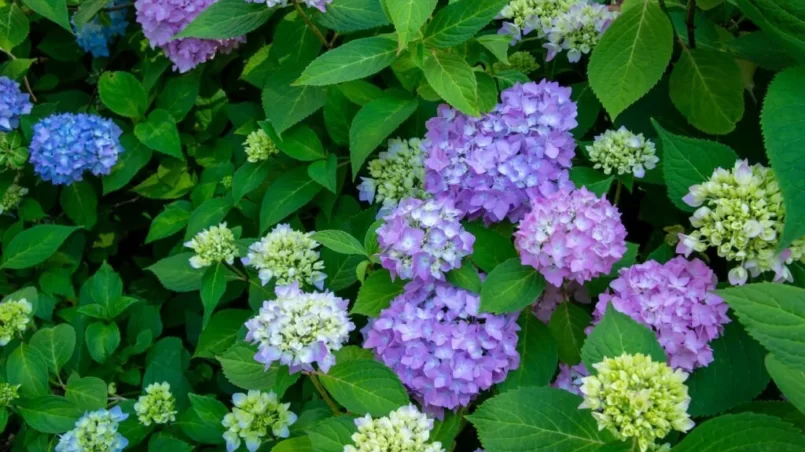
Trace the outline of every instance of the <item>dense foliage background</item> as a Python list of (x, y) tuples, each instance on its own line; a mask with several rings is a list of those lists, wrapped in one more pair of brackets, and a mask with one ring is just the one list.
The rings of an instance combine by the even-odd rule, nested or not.
[[(112, 415), (128, 450), (223, 450), (234, 393), (273, 392), (299, 418), (284, 431), (262, 426), (259, 450), (335, 452), (354, 442), (355, 418), (368, 414), (377, 419), (410, 402), (422, 404), (422, 393), (412, 394), (412, 380), (362, 346), (373, 322), (398, 297), (411, 297), (378, 229), (393, 206), (367, 202), (360, 185), (391, 138), (432, 140), (420, 146), (428, 156), (437, 152), (437, 114), (486, 117), (506, 105), (542, 122), (555, 100), (520, 107), (522, 92), (502, 101), (500, 93), (543, 78), (568, 88), (577, 111), (571, 132), (572, 165), (560, 168), (572, 183), (606, 199), (619, 209), (626, 235), (625, 252), (578, 284), (552, 286), (512, 237), (522, 216), (468, 214), (461, 223), (474, 242), (458, 268), (445, 267), (446, 284), (481, 306), (461, 312), (485, 326), (508, 318), (513, 358), (500, 378), (451, 410), (424, 409), (435, 422), (427, 439), (450, 451), (639, 450), (646, 445), (599, 427), (579, 396), (552, 386), (562, 364), (565, 386), (573, 386), (602, 359), (640, 353), (665, 363), (668, 341), (682, 326), (637, 319), (635, 312), (596, 307), (600, 295), (621, 296), (624, 283), (610, 285), (620, 270), (652, 260), (659, 267), (687, 249), (717, 275), (718, 290), (706, 270), (692, 268), (687, 296), (697, 302), (728, 303), (730, 323), (710, 329), (712, 357), (687, 367), (688, 412), (697, 426), (656, 441), (680, 451), (805, 450), (805, 294), (805, 158), (805, 1), (785, 0), (631, 0), (598, 6), (593, 3), (546, 26), (521, 22), (524, 7), (539, 15), (577, 3), (522, 0), (295, 0), (252, 3), (241, 0), (0, 0), (0, 74), (15, 82), (0, 87), (0, 240), (0, 328), (4, 338), (0, 354), (0, 450), (47, 451), (73, 441), (59, 450), (116, 450), (121, 444), (90, 449), (74, 437), (86, 412), (119, 407)], [(330, 291), (347, 301), (352, 329), (330, 368), (290, 369), (278, 360), (255, 361), (256, 346), (244, 325), (275, 293), (276, 273), (267, 277), (235, 258), (191, 266), (190, 240), (225, 221), (239, 257), (279, 224), (313, 233), (325, 277), (300, 282), (305, 292)], [(659, 161), (639, 170), (609, 171), (590, 154), (595, 137), (622, 126), (654, 143)], [(741, 182), (740, 160), (772, 169), (767, 182), (708, 195), (726, 213), (714, 231), (693, 235), (702, 214), (688, 195), (721, 167)], [(150, 384), (168, 382), (176, 411), (173, 421), (144, 423), (134, 405)], [(389, 178), (392, 187), (422, 186), (422, 155), (416, 168)], [(45, 120), (57, 113), (96, 114), (115, 124), (86, 119)], [(667, 293), (663, 285), (655, 298), (632, 298), (650, 313)], [(693, 314), (689, 331), (701, 331), (710, 320)], [(442, 146), (476, 132), (459, 128)], [(554, 305), (538, 319), (549, 294)], [(265, 253), (280, 257), (281, 244)], [(551, 118), (538, 127), (558, 127)], [(681, 289), (689, 280), (670, 279)]]

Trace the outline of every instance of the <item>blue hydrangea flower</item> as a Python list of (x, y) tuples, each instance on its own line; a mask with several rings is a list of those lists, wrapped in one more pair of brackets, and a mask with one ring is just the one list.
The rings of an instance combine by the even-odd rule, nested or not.
[(29, 99), (29, 94), (22, 92), (18, 83), (8, 77), (0, 76), (0, 132), (8, 132), (18, 127), (20, 116), (30, 113), (33, 106)]
[(117, 406), (108, 410), (104, 409), (85, 413), (75, 424), (75, 428), (60, 436), (59, 441), (55, 448), (55, 452), (79, 452), (94, 451), (117, 452), (122, 451), (128, 444), (128, 440), (118, 432), (119, 423), (127, 418), (128, 414), (122, 412), (121, 408)]
[[(75, 15), (71, 20), (72, 27), (76, 36), (76, 42), (85, 52), (89, 52), (95, 57), (109, 57), (108, 41), (114, 37), (124, 35), (128, 22), (126, 18), (126, 9), (105, 12), (108, 17), (108, 21), (104, 21), (97, 15), (91, 20), (79, 29), (75, 23)], [(120, 5), (125, 3), (129, 0), (112, 0), (108, 3), (108, 7)]]
[(83, 179), (83, 172), (88, 171), (95, 175), (107, 175), (118, 160), (118, 154), (124, 150), (118, 140), (123, 131), (113, 122), (97, 115), (87, 114), (60, 113), (52, 115), (39, 121), (34, 127), (33, 137), (30, 146), (30, 161), (36, 173), (43, 179), (57, 185), (68, 185)]

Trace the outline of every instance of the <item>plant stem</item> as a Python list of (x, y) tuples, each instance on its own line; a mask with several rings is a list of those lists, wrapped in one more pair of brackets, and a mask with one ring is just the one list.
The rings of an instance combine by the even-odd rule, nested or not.
[[(26, 74), (23, 78), (23, 83), (26, 90), (35, 104), (39, 101), (34, 94)], [(9, 51), (3, 50), (5, 49), (0, 49), (3, 53), (7, 55), (12, 61), (18, 59)]]
[(294, 5), (296, 9), (307, 25), (314, 33), (326, 48), (332, 48), (332, 43), (328, 42), (326, 38), (315, 24), (313, 24), (309, 17), (302, 8), (299, 4), (298, 0), (294, 0)]
[(249, 277), (244, 273), (238, 269), (238, 268), (231, 264), (225, 264), (226, 266), (243, 280), (247, 282), (249, 281)]
[(321, 384), (314, 372), (311, 372), (307, 374), (310, 378), (312, 383), (319, 393), (324, 401), (330, 408), (333, 411), (334, 415), (338, 416), (342, 414), (338, 405), (330, 396), (325, 389)]
[(696, 4), (696, 0), (688, 0), (686, 19), (686, 23), (688, 38), (688, 44), (690, 49), (694, 49), (696, 45), (695, 36), (695, 22)]
[(617, 184), (616, 191), (613, 203), (616, 207), (618, 203), (621, 195), (622, 189), (623, 184), (621, 180), (618, 180)]

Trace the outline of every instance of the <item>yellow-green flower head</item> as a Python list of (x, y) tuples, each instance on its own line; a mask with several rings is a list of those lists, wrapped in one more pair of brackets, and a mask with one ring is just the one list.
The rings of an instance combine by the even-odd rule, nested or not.
[(233, 176), (226, 176), (221, 179), (221, 183), (223, 187), (228, 189), (232, 187), (233, 180)]
[(221, 223), (220, 225), (211, 227), (199, 233), (191, 240), (183, 245), (190, 248), (197, 254), (190, 258), (190, 263), (193, 268), (201, 268), (206, 267), (218, 262), (225, 262), (231, 265), (238, 253), (233, 232), (227, 227), (226, 223)]
[(23, 298), (19, 300), (10, 300), (0, 303), (0, 346), (5, 346), (17, 335), (22, 334), (26, 329), (30, 321), (31, 315), (33, 308), (32, 304)]
[(290, 433), (288, 427), (297, 421), (297, 416), (287, 408), (291, 405), (280, 403), (276, 394), (272, 392), (267, 393), (251, 390), (248, 394), (240, 393), (233, 394), (233, 410), (223, 418), (222, 425), (228, 430), (222, 435), (226, 442), (227, 451), (232, 452), (238, 449), (243, 441), (247, 448), (251, 452), (256, 451), (269, 433), (278, 438), (287, 438)]
[(28, 193), (28, 189), (20, 186), (13, 182), (8, 188), (0, 201), (0, 214), (15, 209), (22, 199), (22, 197)]
[(774, 253), (784, 226), (785, 215), (782, 194), (773, 171), (759, 164), (751, 165), (745, 160), (740, 160), (730, 171), (718, 167), (707, 182), (692, 186), (683, 201), (689, 205), (698, 208), (690, 219), (691, 225), (696, 229), (689, 235), (681, 234), (676, 251), (688, 255), (693, 251), (703, 252), (709, 247), (715, 247), (719, 256), (738, 263), (729, 273), (729, 281), (735, 285), (745, 284), (749, 274), (755, 277), (764, 272), (774, 271), (774, 282), (792, 281), (793, 277), (787, 266), (795, 260), (802, 261), (805, 248), (805, 239), (798, 240), (788, 249), (779, 254)]
[(673, 371), (665, 362), (655, 362), (648, 356), (640, 354), (632, 355), (624, 354), (616, 358), (606, 358), (601, 362), (593, 365), (598, 374), (582, 378), (581, 391), (585, 401), (578, 407), (592, 410), (592, 415), (597, 421), (600, 429), (607, 429), (620, 439), (628, 441), (636, 440), (642, 452), (654, 447), (655, 440), (663, 438), (672, 430), (687, 432), (695, 425), (686, 412), (690, 401), (687, 387), (684, 383), (689, 375), (678, 369)]
[(552, 25), (553, 19), (571, 8), (577, 0), (513, 0), (500, 12), (500, 17), (510, 21), (518, 28), (517, 35), (524, 34), (528, 34), (532, 31), (536, 31), (540, 38), (546, 36)]
[(420, 145), (422, 140), (416, 139), (391, 139), (388, 143), (388, 151), (379, 153), (379, 158), (369, 162), (368, 167), (370, 177), (362, 177), (362, 181), (358, 187), (360, 200), (372, 203), (376, 202), (382, 204), (382, 211), (391, 211), (403, 199), (410, 197), (421, 199), (428, 199), (431, 195), (424, 190), (424, 180), (425, 176), (424, 163), (424, 155)]
[(273, 141), (262, 129), (258, 129), (258, 130), (251, 132), (244, 143), (244, 148), (247, 155), (247, 160), (252, 163), (255, 163), (266, 160), (271, 156), (277, 154), (279, 150)]
[(18, 390), (21, 385), (15, 385), (4, 382), (0, 383), (0, 406), (7, 406), (19, 397)]
[(242, 259), (243, 264), (251, 266), (258, 270), (258, 275), (263, 285), (276, 278), (276, 285), (282, 286), (297, 282), (314, 286), (321, 290), (326, 276), (322, 271), (325, 264), (319, 259), (320, 255), (317, 250), (319, 243), (312, 239), (313, 232), (305, 233), (293, 230), (288, 224), (279, 224), (265, 237), (249, 246), (247, 257)]
[(175, 409), (175, 398), (170, 391), (170, 384), (166, 382), (161, 383), (153, 383), (147, 386), (145, 390), (146, 394), (139, 397), (138, 401), (135, 403), (134, 408), (139, 420), (143, 425), (148, 426), (152, 424), (164, 424), (175, 421), (177, 412)]
[(393, 411), (387, 416), (375, 419), (368, 415), (355, 420), (358, 431), (352, 435), (353, 445), (344, 446), (344, 452), (375, 452), (379, 451), (410, 452), (444, 452), (440, 442), (428, 442), (434, 421), (421, 412), (413, 405), (407, 405)]
[(653, 142), (644, 138), (643, 134), (634, 134), (622, 126), (617, 130), (608, 130), (602, 134), (597, 136), (593, 144), (586, 147), (590, 159), (594, 164), (594, 169), (600, 169), (608, 175), (614, 172), (618, 175), (631, 174), (638, 178), (644, 177), (646, 171), (655, 168), (659, 160), (656, 156), (656, 148)]
[(495, 72), (499, 72), (503, 70), (512, 69), (527, 75), (537, 70), (540, 66), (537, 62), (535, 57), (528, 52), (524, 51), (518, 51), (508, 56), (509, 65), (502, 62), (496, 62), (493, 66)]

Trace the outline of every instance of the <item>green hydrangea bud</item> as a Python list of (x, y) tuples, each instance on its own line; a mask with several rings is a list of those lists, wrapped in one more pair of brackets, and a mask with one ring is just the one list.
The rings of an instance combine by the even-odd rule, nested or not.
[(251, 132), (244, 143), (245, 151), (247, 155), (247, 160), (252, 163), (255, 163), (266, 160), (273, 155), (277, 154), (279, 150), (273, 141), (262, 129), (258, 129), (258, 130)]
[(276, 285), (288, 285), (294, 282), (298, 282), (314, 286), (321, 290), (326, 276), (324, 272), (324, 264), (320, 259), (320, 255), (318, 251), (319, 243), (312, 238), (313, 232), (306, 233), (294, 230), (287, 224), (279, 224), (263, 238), (249, 246), (247, 256), (243, 261), (244, 265), (249, 265), (258, 270), (258, 275), (263, 285), (275, 278)]
[(29, 152), (27, 148), (23, 146), (23, 136), (19, 133), (14, 131), (7, 133), (0, 133), (0, 166), (4, 166), (10, 169), (17, 170), (22, 169), (29, 157)]
[(21, 385), (15, 385), (4, 382), (0, 383), (0, 406), (7, 406), (19, 397), (18, 390)]
[(20, 186), (13, 182), (8, 188), (0, 200), (0, 214), (16, 209), (23, 197), (28, 193), (28, 189)]
[(686, 411), (690, 402), (687, 385), (683, 384), (689, 375), (678, 369), (673, 371), (665, 362), (655, 362), (648, 356), (640, 354), (633, 355), (624, 354), (616, 358), (606, 358), (601, 362), (593, 365), (598, 374), (582, 378), (581, 391), (585, 400), (579, 408), (591, 409), (600, 429), (607, 429), (622, 440), (636, 441), (642, 452), (655, 447), (655, 440), (663, 438), (672, 430), (686, 432), (692, 428), (694, 424)]
[(356, 419), (355, 424), (358, 431), (351, 436), (353, 444), (344, 446), (344, 452), (364, 452), (387, 451), (412, 452), (444, 452), (440, 442), (429, 442), (431, 431), (435, 423), (413, 405), (407, 405), (393, 411), (387, 416), (374, 419), (369, 415)]
[(508, 57), (509, 65), (502, 62), (496, 62), (493, 66), (494, 71), (497, 72), (510, 69), (516, 70), (527, 75), (537, 70), (540, 66), (537, 62), (536, 58), (528, 52), (524, 51), (517, 51)]
[(379, 158), (369, 162), (368, 167), (370, 177), (362, 177), (362, 181), (358, 187), (360, 200), (365, 201), (382, 203), (383, 210), (392, 210), (403, 198), (412, 197), (425, 200), (431, 196), (424, 189), (425, 170), (424, 165), (424, 156), (421, 146), (421, 140), (417, 139), (404, 140), (400, 139), (391, 139), (388, 143), (388, 151), (379, 153)]
[(659, 160), (656, 156), (656, 148), (653, 142), (645, 139), (642, 134), (634, 134), (622, 126), (619, 130), (609, 130), (596, 137), (594, 143), (586, 147), (590, 159), (596, 169), (601, 169), (607, 176), (614, 171), (617, 175), (631, 174), (638, 178), (644, 177), (646, 170), (655, 168)]
[(23, 298), (18, 300), (10, 300), (0, 303), (0, 346), (6, 346), (15, 336), (24, 332), (29, 324), (33, 308), (32, 304)]
[(540, 38), (546, 36), (551, 27), (553, 19), (568, 10), (577, 1), (573, 0), (513, 0), (501, 11), (500, 16), (513, 22), (519, 29), (523, 30), (534, 29)]
[(223, 187), (228, 189), (232, 187), (233, 180), (233, 176), (226, 176), (222, 178), (221, 183)]
[(280, 403), (276, 394), (272, 392), (267, 393), (252, 390), (247, 393), (235, 393), (232, 398), (234, 406), (231, 413), (227, 414), (223, 419), (222, 424), (227, 430), (223, 436), (227, 444), (227, 450), (236, 450), (244, 441), (249, 451), (257, 450), (265, 437), (270, 433), (276, 438), (287, 438), (290, 433), (288, 427), (297, 421), (297, 416), (289, 410), (290, 403), (284, 404)]
[(164, 382), (162, 383), (153, 383), (147, 386), (145, 390), (146, 394), (139, 397), (138, 401), (135, 403), (134, 408), (139, 420), (143, 425), (148, 426), (153, 423), (158, 424), (163, 424), (175, 421), (177, 412), (175, 409), (175, 398), (171, 392), (169, 383)]
[(218, 262), (225, 262), (231, 265), (238, 253), (234, 235), (224, 222), (219, 225), (211, 227), (197, 234), (192, 240), (185, 243), (184, 246), (191, 248), (197, 254), (190, 259), (191, 266), (195, 268), (203, 268)]

